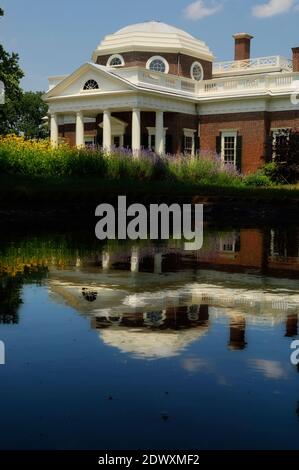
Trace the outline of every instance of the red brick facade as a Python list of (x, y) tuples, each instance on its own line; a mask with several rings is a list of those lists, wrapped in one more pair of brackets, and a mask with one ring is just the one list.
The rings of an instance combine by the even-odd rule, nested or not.
[[(204, 79), (212, 79), (212, 62), (207, 61), (186, 55), (177, 53), (146, 52), (129, 52), (121, 54), (124, 59), (126, 67), (131, 67), (136, 66), (145, 67), (147, 62), (151, 57), (156, 56), (161, 56), (166, 59), (169, 65), (169, 72), (170, 74), (182, 76), (187, 78), (191, 78), (191, 67), (194, 62), (198, 62), (202, 65), (204, 72)], [(106, 66), (110, 55), (98, 56), (97, 63), (100, 65)]]
[[(200, 150), (205, 151), (219, 152), (217, 145), (222, 132), (235, 130), (238, 136), (242, 138), (241, 153), (240, 159), (241, 163), (240, 168), (241, 172), (245, 174), (254, 172), (265, 163), (267, 155), (267, 143), (272, 129), (281, 129), (286, 128), (299, 129), (299, 109), (294, 111), (268, 112), (255, 112), (196, 116), (178, 113), (164, 113), (164, 127), (167, 128), (166, 135), (166, 149), (167, 153), (175, 154), (183, 151), (184, 128), (197, 130), (200, 126)], [(144, 148), (148, 147), (148, 127), (155, 127), (155, 112), (141, 112), (141, 141)], [(121, 120), (128, 124), (124, 138), (124, 147), (131, 147), (132, 126), (132, 112), (118, 112), (111, 115)], [(95, 123), (85, 124), (85, 135), (94, 136), (99, 144), (102, 145), (102, 129), (98, 126), (103, 120), (103, 115), (99, 114)], [(71, 145), (75, 145), (75, 124), (66, 124), (59, 127), (59, 133), (61, 138)], [(198, 134), (195, 134), (196, 142), (195, 147), (199, 147)]]
[(205, 116), (200, 116), (200, 144), (201, 150), (217, 151), (217, 137), (221, 137), (221, 132), (228, 130), (232, 130), (237, 131), (238, 135), (242, 137), (241, 161), (241, 172), (246, 174), (254, 172), (265, 163), (267, 155), (267, 140), (270, 135), (271, 129), (281, 129), (286, 128), (299, 129), (299, 110), (285, 111), (269, 113), (270, 112), (260, 112), (242, 113)]

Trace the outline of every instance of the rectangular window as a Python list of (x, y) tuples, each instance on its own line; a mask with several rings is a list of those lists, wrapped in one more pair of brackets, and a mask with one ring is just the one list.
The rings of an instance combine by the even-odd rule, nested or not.
[(187, 153), (192, 154), (193, 152), (193, 137), (187, 136), (185, 136), (184, 139), (184, 153)]
[(233, 131), (231, 132), (222, 132), (221, 143), (221, 157), (224, 163), (229, 164), (236, 166), (237, 148), (237, 132)]

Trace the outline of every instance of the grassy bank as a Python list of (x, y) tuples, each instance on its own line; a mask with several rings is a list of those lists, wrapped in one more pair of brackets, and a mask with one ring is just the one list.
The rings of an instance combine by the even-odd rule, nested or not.
[(137, 181), (133, 179), (116, 180), (102, 179), (94, 177), (83, 178), (77, 177), (29, 177), (21, 175), (1, 175), (0, 176), (0, 203), (2, 207), (14, 203), (47, 203), (51, 204), (78, 203), (97, 203), (103, 200), (112, 201), (119, 195), (127, 195), (129, 200), (141, 201), (149, 203), (159, 201), (192, 199), (196, 197), (210, 198), (219, 201), (229, 200), (233, 198), (235, 202), (250, 203), (254, 201), (284, 203), (290, 201), (299, 202), (299, 186), (278, 186), (267, 188), (260, 187), (254, 188), (243, 186), (225, 186), (206, 184), (190, 184), (173, 181)]

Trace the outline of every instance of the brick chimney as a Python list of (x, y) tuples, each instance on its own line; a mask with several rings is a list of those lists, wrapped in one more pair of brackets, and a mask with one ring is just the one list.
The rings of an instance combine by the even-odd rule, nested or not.
[(238, 33), (233, 36), (235, 40), (235, 61), (245, 60), (249, 60), (250, 58), (250, 53), (251, 41), (254, 37), (249, 34), (245, 33)]
[(295, 72), (299, 72), (299, 47), (294, 47), (296, 48), (292, 48), (293, 56), (293, 71)]

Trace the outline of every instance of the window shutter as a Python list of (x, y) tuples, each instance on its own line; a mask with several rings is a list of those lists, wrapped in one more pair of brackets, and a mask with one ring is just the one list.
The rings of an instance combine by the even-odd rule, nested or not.
[(173, 153), (172, 144), (172, 135), (166, 134), (166, 144), (165, 146), (166, 154), (171, 154)]
[(196, 133), (194, 137), (195, 139), (195, 154), (199, 154), (200, 150), (200, 138)]
[(237, 141), (236, 158), (236, 167), (239, 172), (243, 171), (242, 170), (242, 146), (243, 140), (242, 136), (237, 135)]
[(185, 149), (185, 137), (183, 133), (181, 143), (181, 153), (184, 153)]
[(219, 155), (221, 155), (221, 133), (220, 135), (216, 137), (216, 153)]

